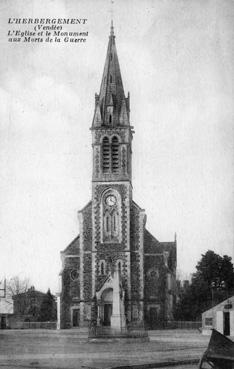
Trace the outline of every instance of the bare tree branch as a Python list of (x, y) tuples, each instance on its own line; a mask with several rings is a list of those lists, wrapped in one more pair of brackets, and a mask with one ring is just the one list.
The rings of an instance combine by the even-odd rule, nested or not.
[(19, 276), (15, 276), (7, 280), (7, 288), (6, 286), (7, 291), (6, 292), (7, 296), (12, 297), (17, 295), (21, 293), (27, 292), (27, 289), (28, 291), (30, 285), (30, 281), (29, 278), (20, 279), (20, 277)]

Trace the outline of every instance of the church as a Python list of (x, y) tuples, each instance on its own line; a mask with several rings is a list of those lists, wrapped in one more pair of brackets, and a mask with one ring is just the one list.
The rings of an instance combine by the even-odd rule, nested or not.
[(133, 201), (132, 180), (132, 151), (133, 127), (130, 123), (130, 95), (125, 96), (116, 47), (113, 24), (112, 22), (104, 68), (99, 94), (95, 94), (95, 109), (91, 128), (93, 160), (92, 185), (92, 195), (91, 200), (83, 209), (78, 212), (79, 224), (79, 235), (61, 252), (62, 268), (60, 275), (60, 290), (57, 295), (58, 329), (69, 328), (89, 325), (91, 319), (93, 298), (97, 306), (97, 325), (109, 326), (118, 329), (129, 326), (145, 326), (149, 328), (156, 328), (173, 319), (173, 306), (175, 302), (176, 267), (176, 239), (171, 242), (159, 242), (146, 228), (146, 211)]

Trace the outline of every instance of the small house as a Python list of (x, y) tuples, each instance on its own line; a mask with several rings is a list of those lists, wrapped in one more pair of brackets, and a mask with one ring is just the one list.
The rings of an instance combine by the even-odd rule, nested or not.
[(206, 311), (202, 315), (202, 334), (210, 334), (212, 328), (227, 336), (234, 336), (234, 296), (232, 296), (217, 305)]

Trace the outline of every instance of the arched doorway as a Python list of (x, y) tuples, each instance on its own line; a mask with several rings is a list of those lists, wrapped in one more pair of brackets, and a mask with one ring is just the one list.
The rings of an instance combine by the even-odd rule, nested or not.
[(104, 290), (101, 297), (102, 309), (102, 317), (103, 325), (106, 326), (110, 326), (111, 324), (112, 307), (113, 301), (113, 290), (112, 288), (108, 288)]

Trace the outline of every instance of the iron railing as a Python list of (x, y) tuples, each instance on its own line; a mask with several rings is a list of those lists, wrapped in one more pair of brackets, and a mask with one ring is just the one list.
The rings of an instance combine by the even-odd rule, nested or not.
[(91, 324), (90, 323), (88, 332), (89, 338), (95, 338), (100, 337), (98, 338), (107, 337), (114, 337), (139, 338), (148, 338), (148, 334), (146, 330), (143, 328), (137, 327), (139, 328), (132, 328), (134, 327), (129, 328), (125, 327), (120, 329), (115, 329), (110, 327), (102, 326), (98, 326)]

